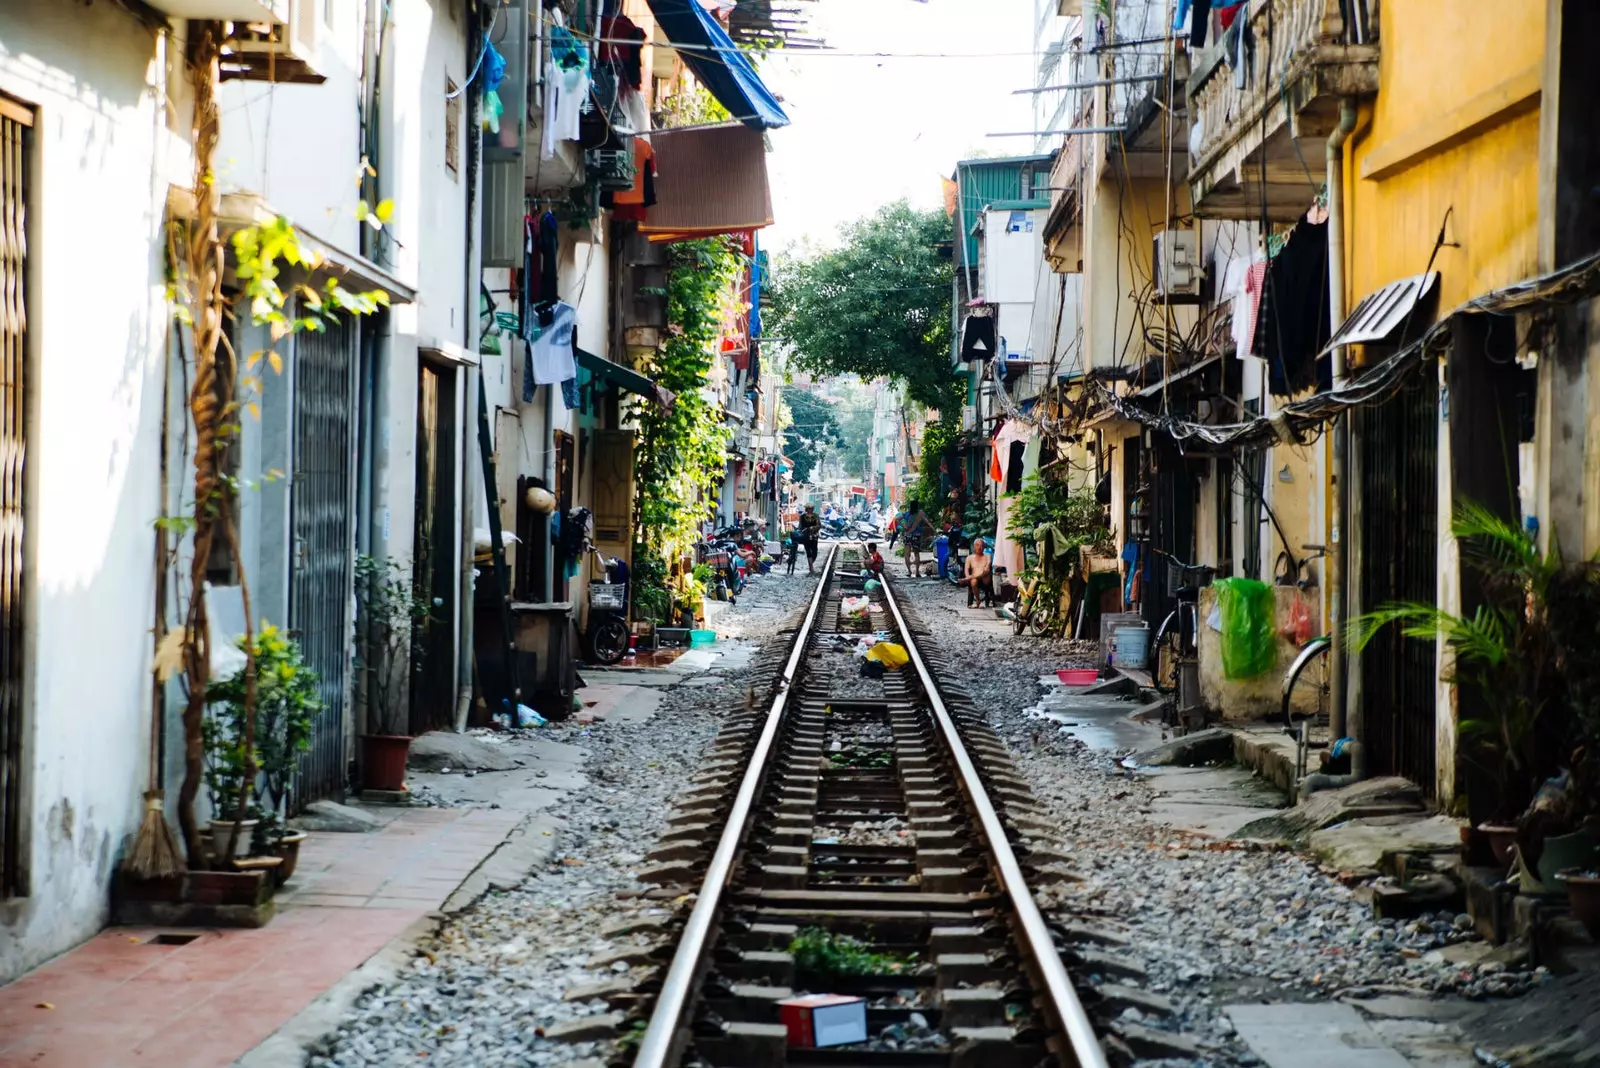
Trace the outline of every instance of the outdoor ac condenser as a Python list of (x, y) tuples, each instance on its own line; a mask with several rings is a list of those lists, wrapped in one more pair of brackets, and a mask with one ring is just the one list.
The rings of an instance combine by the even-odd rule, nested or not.
[(1201, 266), (1198, 234), (1192, 230), (1166, 230), (1157, 233), (1154, 239), (1154, 283), (1157, 298), (1170, 303), (1194, 303), (1200, 301), (1203, 272)]

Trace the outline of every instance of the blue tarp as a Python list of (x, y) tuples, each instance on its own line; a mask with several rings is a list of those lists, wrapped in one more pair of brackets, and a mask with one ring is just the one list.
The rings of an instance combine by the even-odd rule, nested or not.
[(737, 120), (755, 129), (767, 129), (789, 125), (790, 121), (780, 104), (763, 83), (751, 63), (709, 11), (696, 0), (649, 0), (649, 4), (661, 28), (698, 79)]

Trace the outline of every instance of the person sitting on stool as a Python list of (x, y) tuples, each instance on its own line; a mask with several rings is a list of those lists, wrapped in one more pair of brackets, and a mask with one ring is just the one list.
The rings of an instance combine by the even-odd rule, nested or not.
[(985, 539), (980, 537), (974, 540), (971, 553), (965, 563), (965, 583), (969, 590), (968, 608), (977, 607), (981, 604), (992, 607), (994, 600), (992, 557), (988, 554)]

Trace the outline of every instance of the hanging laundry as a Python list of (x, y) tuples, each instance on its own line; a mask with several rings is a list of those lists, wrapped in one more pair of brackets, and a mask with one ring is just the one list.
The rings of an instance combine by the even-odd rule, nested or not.
[(577, 141), (580, 136), (580, 121), (582, 108), (589, 95), (591, 76), (587, 49), (564, 26), (551, 26), (550, 54), (546, 67), (545, 123), (541, 146), (541, 159), (553, 158), (557, 142), (561, 140)]
[(1043, 441), (1043, 435), (1035, 433), (1027, 439), (1022, 456), (1022, 479), (1024, 480), (1038, 473)]
[(1327, 342), (1329, 307), (1327, 263), (1327, 223), (1315, 224), (1302, 220), (1296, 225), (1282, 251), (1268, 262), (1258, 332), (1259, 351), (1268, 361), (1269, 392), (1282, 396), (1293, 395), (1311, 387), (1317, 380), (1316, 355)]
[(654, 151), (646, 138), (634, 137), (632, 149), (635, 171), (634, 185), (631, 189), (602, 194), (601, 204), (613, 208), (614, 220), (641, 222), (646, 218), (647, 209), (656, 203)]
[(577, 372), (574, 352), (576, 317), (575, 307), (559, 301), (552, 307), (549, 324), (541, 324), (538, 314), (523, 323), (523, 337), (527, 345), (524, 380), (524, 403), (532, 403), (534, 386), (556, 384), (575, 377)]
[(558, 265), (559, 239), (558, 220), (553, 212), (547, 211), (540, 217), (538, 233), (539, 285), (535, 291), (539, 302), (548, 305), (558, 301)]
[(642, 51), (646, 34), (633, 21), (625, 16), (601, 18), (601, 32), (602, 42), (598, 48), (600, 61), (612, 64), (626, 84), (637, 90), (642, 87)]
[(1247, 267), (1241, 289), (1233, 298), (1231, 334), (1235, 344), (1235, 355), (1241, 358), (1254, 355), (1256, 327), (1267, 265), (1266, 261), (1262, 260)]
[(1191, 27), (1189, 40), (1191, 48), (1196, 49), (1204, 48), (1209, 28), (1212, 0), (1194, 0)]

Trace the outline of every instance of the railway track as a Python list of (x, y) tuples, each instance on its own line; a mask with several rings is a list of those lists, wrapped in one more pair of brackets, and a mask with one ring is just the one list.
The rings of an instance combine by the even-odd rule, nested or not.
[[(884, 587), (867, 622), (841, 615), (841, 600), (863, 592), (857, 547), (833, 545), (807, 610), (787, 623), (764, 664), (774, 682), (721, 730), (708, 763), (674, 814), (655, 858), (673, 872), (659, 881), (699, 887), (664, 976), (639, 988), (649, 1019), (633, 1053), (633, 1068), (923, 1065), (986, 1068), (1054, 1065), (1099, 1068), (1107, 1063), (1091, 1021), (1070, 981), (1061, 952), (1076, 953), (1065, 932), (1049, 926), (1035, 905), (1029, 883), (1058, 877), (1061, 858), (1032, 843), (1050, 831), (1030, 816), (1031, 800), (1004, 747), (961, 693), (939, 684), (939, 660), (920, 622)], [(868, 1042), (822, 1048), (788, 1048), (777, 1002), (803, 992), (855, 995), (866, 999)], [(910, 653), (910, 663), (878, 680), (862, 677), (851, 646), (866, 631), (886, 632)]]

